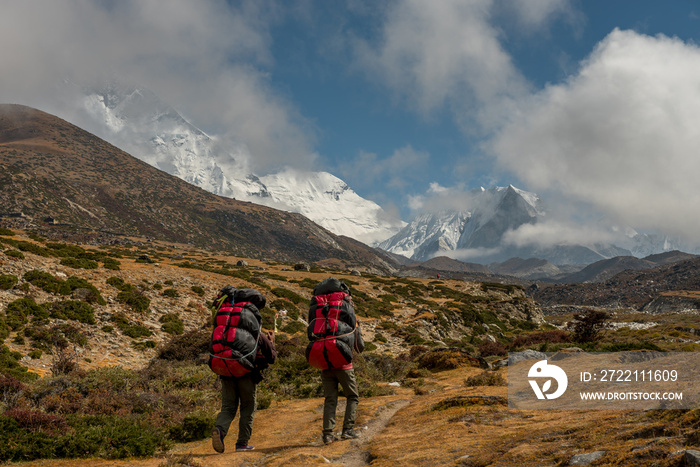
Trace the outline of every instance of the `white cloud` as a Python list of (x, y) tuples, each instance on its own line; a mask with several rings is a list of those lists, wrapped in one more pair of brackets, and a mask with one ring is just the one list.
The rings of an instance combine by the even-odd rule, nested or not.
[(500, 44), (500, 31), (488, 22), (493, 0), (475, 0), (467, 2), (459, 0), (434, 0), (428, 4), (421, 0), (403, 0), (388, 8), (380, 39), (375, 43), (359, 39), (355, 44), (358, 63), (366, 73), (384, 83), (411, 107), (426, 115), (446, 105), (462, 115), (472, 116), (487, 103), (503, 97), (518, 95), (527, 90), (527, 83), (513, 65), (511, 58)]
[(510, 9), (514, 11), (516, 20), (525, 30), (530, 31), (542, 29), (555, 18), (559, 16), (565, 17), (570, 24), (575, 24), (580, 21), (577, 14), (571, 5), (570, 0), (534, 0), (520, 1), (502, 0), (499, 5), (505, 9)]
[(0, 41), (8, 46), (0, 48), (1, 74), (0, 101), (34, 106), (71, 120), (76, 114), (68, 107), (70, 96), (58, 95), (56, 83), (66, 79), (80, 85), (91, 85), (114, 77), (149, 88), (209, 133), (232, 138), (246, 145), (254, 156), (253, 167), (259, 169), (284, 165), (291, 157), (308, 163), (313, 160), (314, 129), (270, 84), (267, 69), (272, 66), (270, 26), (277, 20), (280, 7), (274, 2), (245, 0), (231, 4), (212, 0), (192, 2), (184, 0), (154, 1), (83, 2), (70, 0), (4, 2), (0, 8)]
[(592, 245), (596, 243), (609, 243), (619, 239), (620, 235), (607, 229), (593, 225), (584, 225), (564, 222), (557, 220), (545, 220), (534, 224), (523, 224), (515, 230), (509, 231), (503, 236), (503, 243), (507, 245), (513, 245), (518, 247), (529, 246), (572, 245), (578, 244), (585, 245)]
[(550, 86), (523, 102), (493, 141), (492, 148), (501, 165), (513, 172), (532, 189), (552, 200), (555, 194), (564, 203), (568, 199), (589, 204), (610, 216), (636, 228), (656, 231), (688, 238), (700, 229), (700, 217), (693, 214), (700, 202), (697, 178), (700, 171), (700, 159), (697, 154), (700, 143), (700, 90), (697, 79), (700, 74), (700, 48), (675, 38), (644, 36), (631, 31), (615, 30), (600, 44), (582, 65), (579, 73), (562, 84)]

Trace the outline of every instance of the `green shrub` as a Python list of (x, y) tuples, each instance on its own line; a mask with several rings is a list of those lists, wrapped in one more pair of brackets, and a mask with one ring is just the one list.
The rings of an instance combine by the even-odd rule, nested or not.
[(29, 298), (22, 298), (9, 303), (5, 311), (6, 317), (6, 323), (11, 329), (16, 331), (22, 329), (28, 322), (29, 316), (32, 315), (43, 317), (46, 313), (41, 306), (37, 305), (33, 299)]
[(198, 359), (201, 354), (209, 352), (212, 331), (208, 329), (196, 329), (187, 332), (181, 335), (172, 337), (158, 352), (157, 359), (175, 361), (194, 361)]
[(159, 450), (164, 450), (168, 445), (163, 429), (157, 426), (150, 425), (136, 417), (127, 417), (96, 415), (93, 416), (69, 417), (68, 421), (74, 431), (68, 439), (63, 440), (61, 448), (57, 453), (56, 457), (90, 457), (94, 456), (112, 459), (152, 456)]
[(124, 290), (125, 284), (126, 284), (124, 280), (119, 277), (113, 276), (106, 280), (107, 284), (112, 286), (119, 290)]
[(49, 313), (52, 318), (76, 320), (77, 321), (88, 324), (95, 324), (96, 322), (94, 316), (94, 308), (88, 303), (80, 301), (67, 300), (51, 303), (49, 306)]
[(18, 280), (17, 276), (10, 274), (2, 274), (4, 275), (0, 275), (0, 289), (3, 290), (8, 290), (15, 286), (18, 282)]
[(178, 291), (172, 288), (168, 288), (164, 290), (163, 289), (162, 296), (173, 298), (177, 298), (180, 296)]
[(11, 230), (6, 228), (0, 227), (0, 236), (13, 236), (16, 234)]
[(278, 297), (285, 298), (295, 304), (299, 304), (307, 300), (290, 290), (277, 287), (270, 291)]
[(12, 249), (7, 249), (4, 253), (6, 256), (20, 259), (24, 259), (25, 258), (24, 254), (20, 251)]
[(114, 314), (110, 319), (121, 331), (125, 335), (132, 338), (148, 337), (152, 335), (152, 332), (147, 327), (139, 325), (132, 325), (129, 321), (124, 315), (120, 314)]
[[(4, 375), (13, 377), (21, 381), (26, 382), (37, 379), (39, 377), (34, 373), (28, 372), (27, 368), (20, 365), (19, 361), (22, 357), (21, 353), (11, 351), (7, 346), (3, 345), (0, 349), (0, 373), (4, 374)], [(0, 428), (0, 437), (3, 430)]]
[(122, 303), (123, 303), (131, 308), (135, 311), (139, 312), (143, 312), (147, 311), (150, 305), (150, 299), (140, 292), (134, 288), (129, 288), (131, 289), (121, 291), (117, 296), (117, 300)]
[(117, 260), (113, 258), (108, 257), (104, 257), (101, 261), (102, 261), (103, 265), (104, 268), (110, 270), (120, 270), (120, 267), (121, 263)]
[(71, 276), (64, 281), (60, 288), (60, 293), (64, 295), (69, 295), (77, 289), (86, 289), (90, 291), (86, 299), (87, 302), (92, 303), (97, 303), (104, 306), (106, 302), (96, 287), (86, 280), (75, 276)]
[(602, 346), (599, 352), (611, 352), (634, 351), (648, 350), (651, 351), (664, 352), (665, 350), (660, 347), (656, 344), (652, 342), (617, 342), (615, 343), (607, 344)]
[(46, 243), (46, 247), (52, 249), (55, 256), (64, 257), (76, 257), (80, 254), (86, 252), (82, 247), (60, 243), (48, 242), (50, 243)]
[(184, 330), (184, 322), (182, 321), (177, 313), (169, 313), (164, 315), (159, 318), (159, 322), (163, 323), (161, 330), (169, 334), (179, 335), (183, 334)]
[(48, 257), (53, 256), (53, 250), (42, 246), (37, 245), (31, 242), (23, 241), (16, 242), (16, 247), (20, 250), (25, 252), (29, 252), (43, 257)]
[(289, 323), (283, 327), (282, 327), (281, 331), (285, 332), (289, 334), (294, 334), (298, 332), (305, 332), (306, 330), (306, 326), (298, 320), (294, 320)]
[(192, 286), (190, 290), (199, 296), (202, 297), (206, 294), (205, 293), (204, 289), (200, 286)]
[(4, 341), (9, 335), (9, 328), (7, 324), (6, 319), (4, 315), (0, 315), (0, 343), (1, 345)]
[(210, 436), (216, 420), (211, 416), (195, 414), (187, 416), (183, 419), (182, 424), (174, 427), (170, 427), (170, 437), (174, 440), (180, 442), (190, 442), (208, 438)]
[(137, 349), (142, 350), (152, 349), (156, 347), (157, 345), (154, 341), (150, 340), (145, 340), (147, 341), (133, 342), (132, 341), (132, 346)]
[(95, 269), (98, 267), (98, 263), (92, 260), (84, 258), (67, 257), (61, 260), (59, 264), (76, 269)]
[(41, 289), (48, 293), (58, 294), (61, 287), (62, 281), (54, 277), (54, 276), (47, 272), (36, 270), (31, 270), (24, 274), (24, 280)]

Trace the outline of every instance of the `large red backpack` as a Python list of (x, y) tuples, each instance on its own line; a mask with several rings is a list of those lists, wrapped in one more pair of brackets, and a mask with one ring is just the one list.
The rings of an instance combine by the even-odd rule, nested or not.
[(354, 307), (349, 289), (346, 284), (334, 278), (329, 278), (318, 284), (314, 289), (314, 295), (310, 304), (307, 334), (310, 342), (306, 350), (306, 356), (310, 365), (322, 370), (331, 369), (347, 369), (352, 368), (353, 349), (354, 345), (356, 322)]
[(255, 362), (261, 328), (262, 318), (259, 310), (265, 307), (266, 299), (259, 292), (253, 289), (236, 289), (228, 285), (221, 292), (213, 305), (216, 312), (210, 347), (209, 367), (217, 374), (226, 377), (240, 377), (252, 371), (255, 367)]

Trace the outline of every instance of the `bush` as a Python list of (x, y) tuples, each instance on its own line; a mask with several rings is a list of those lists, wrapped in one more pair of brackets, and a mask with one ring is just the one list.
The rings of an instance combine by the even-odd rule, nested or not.
[(68, 257), (61, 260), (59, 264), (76, 269), (95, 269), (98, 267), (98, 263), (89, 259), (81, 258)]
[(162, 296), (174, 298), (178, 298), (180, 296), (178, 291), (172, 288), (168, 288), (164, 290), (163, 289)]
[(170, 339), (160, 350), (156, 358), (159, 359), (177, 361), (196, 361), (201, 354), (209, 352), (209, 347), (211, 339), (211, 331), (206, 329), (196, 329)]
[(453, 369), (472, 364), (473, 362), (473, 357), (470, 357), (467, 353), (460, 350), (447, 348), (448, 349), (435, 349), (427, 352), (417, 358), (418, 367), (433, 370), (446, 370)]
[(37, 245), (31, 242), (23, 241), (19, 241), (15, 243), (19, 250), (32, 253), (44, 257), (49, 257), (53, 255), (53, 250), (42, 246)]
[(13, 330), (21, 330), (28, 322), (29, 315), (33, 315), (41, 317), (47, 316), (46, 311), (40, 306), (35, 303), (33, 299), (29, 298), (23, 298), (14, 301), (8, 304), (6, 310), (6, 324)]
[(73, 320), (88, 324), (95, 324), (94, 309), (90, 304), (80, 301), (67, 300), (52, 303), (48, 305), (50, 315), (52, 318)]
[(105, 269), (112, 270), (120, 270), (120, 265), (121, 263), (117, 260), (113, 258), (108, 257), (104, 257), (102, 260), (103, 265)]
[(25, 258), (24, 254), (20, 251), (12, 249), (7, 249), (4, 253), (6, 256), (20, 259), (24, 259)]
[(483, 386), (503, 386), (507, 385), (501, 373), (493, 371), (484, 371), (478, 375), (472, 376), (466, 378), (464, 383), (466, 387)]
[(272, 289), (271, 292), (278, 297), (285, 298), (295, 304), (297, 304), (307, 301), (303, 297), (290, 290), (277, 287)]
[(125, 285), (126, 285), (125, 281), (121, 278), (119, 277), (113, 276), (106, 280), (107, 284), (112, 286), (119, 290), (124, 290)]
[(190, 290), (199, 296), (202, 297), (206, 294), (205, 293), (204, 289), (200, 286), (192, 286)]
[(10, 274), (4, 274), (0, 276), (0, 290), (8, 290), (15, 286), (18, 282), (17, 276)]
[(204, 439), (210, 436), (216, 420), (212, 417), (205, 415), (191, 415), (184, 418), (181, 425), (170, 428), (170, 437), (174, 440), (180, 442), (190, 442)]
[(528, 347), (544, 343), (551, 343), (553, 344), (571, 342), (571, 338), (568, 332), (561, 330), (553, 330), (548, 331), (516, 336), (511, 345), (512, 348)]
[[(27, 368), (20, 365), (19, 361), (22, 357), (21, 353), (11, 351), (7, 346), (3, 345), (0, 349), (0, 373), (1, 373), (7, 376), (11, 376), (21, 381), (26, 382), (39, 378), (35, 373), (28, 372)], [(0, 434), (3, 432), (0, 428)]]
[(300, 332), (305, 332), (306, 330), (306, 326), (301, 322), (297, 320), (293, 321), (292, 321), (280, 329), (282, 331), (289, 334), (294, 334)]
[(163, 323), (161, 329), (165, 332), (169, 334), (179, 335), (183, 334), (184, 330), (184, 322), (182, 321), (177, 313), (169, 313), (160, 317), (159, 322)]
[(602, 310), (590, 310), (585, 312), (574, 314), (572, 322), (567, 323), (567, 329), (571, 331), (574, 341), (584, 343), (592, 342), (596, 341), (602, 332), (609, 327), (610, 314)]
[(85, 300), (90, 303), (97, 303), (104, 306), (106, 302), (96, 287), (86, 280), (75, 276), (71, 276), (62, 283), (60, 290), (61, 295), (68, 295), (79, 289), (86, 289), (90, 291)]
[(0, 236), (13, 236), (16, 234), (11, 230), (6, 228), (0, 227)]
[(61, 287), (62, 281), (56, 278), (49, 273), (37, 270), (31, 270), (24, 274), (24, 280), (41, 289), (48, 293), (58, 294)]
[(478, 349), (479, 353), (482, 357), (497, 356), (501, 356), (506, 355), (508, 350), (507, 347), (499, 342), (486, 341), (481, 344)]
[(135, 311), (139, 312), (143, 312), (147, 311), (150, 305), (150, 299), (140, 292), (134, 288), (129, 288), (131, 289), (121, 291), (117, 296), (117, 300), (122, 303), (123, 303), (131, 308)]
[(131, 324), (125, 316), (120, 314), (114, 314), (110, 319), (121, 331), (125, 335), (132, 338), (149, 337), (153, 334), (150, 329), (144, 326)]

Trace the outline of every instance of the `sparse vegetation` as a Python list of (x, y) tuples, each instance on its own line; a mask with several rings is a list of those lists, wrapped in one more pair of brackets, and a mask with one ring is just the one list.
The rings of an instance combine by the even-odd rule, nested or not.
[[(137, 267), (156, 272), (140, 275), (131, 269), (134, 260), (147, 253), (150, 259), (175, 258), (156, 245), (109, 252), (129, 264), (118, 278), (100, 268), (76, 273), (97, 283), (102, 292), (84, 279), (59, 274), (53, 266), (0, 277), (0, 291), (14, 297), (0, 314), (0, 339), (7, 342), (0, 352), (0, 460), (92, 456), (115, 458), (157, 454), (175, 442), (187, 442), (208, 438), (219, 401), (216, 376), (205, 365), (211, 333), (204, 287), (190, 284), (201, 283), (210, 288), (215, 281), (166, 274), (170, 265)], [(466, 286), (448, 280), (427, 282), (421, 279), (381, 277), (363, 273), (362, 279), (349, 281), (358, 316), (377, 318), (376, 325), (368, 327), (371, 340), (354, 362), (362, 398), (393, 394), (393, 382), (412, 389), (416, 397), (432, 398), (431, 406), (452, 427), (495, 421), (504, 416), (502, 396), (438, 397), (443, 386), (437, 373), (459, 368), (460, 375), (453, 387), (479, 395), (478, 387), (495, 386), (484, 391), (503, 391), (505, 371), (476, 370), (486, 357), (490, 363), (507, 352), (531, 348), (550, 352), (571, 345), (597, 351), (690, 349), (696, 326), (692, 319), (649, 329), (624, 328), (599, 334), (589, 343), (579, 341), (573, 328), (566, 330), (537, 326), (517, 310), (523, 300), (518, 287), (495, 284)], [(275, 311), (285, 308), (289, 314), (278, 322), (278, 362), (265, 371), (265, 378), (258, 388), (258, 410), (273, 408), (283, 399), (321, 397), (319, 371), (309, 366), (304, 355), (307, 342), (304, 324), (296, 319), (305, 315), (309, 292), (318, 283), (317, 276), (291, 280), (273, 272), (254, 272), (255, 268), (236, 268), (210, 254), (187, 254), (187, 259), (201, 271), (233, 278), (231, 284), (241, 288), (261, 286), (270, 303), (262, 311), (265, 329), (273, 329)], [(127, 344), (142, 361), (156, 354), (143, 369), (114, 367), (98, 368), (89, 335)], [(49, 241), (37, 246), (51, 253), (40, 260), (57, 266), (64, 261), (90, 261), (108, 266), (109, 258), (79, 247)], [(688, 440), (697, 439), (697, 430), (687, 418), (657, 422), (664, 429), (683, 426)], [(39, 380), (22, 365), (37, 366), (41, 362), (52, 374)], [(127, 306), (101, 308), (104, 298)], [(17, 443), (41, 443), (32, 450), (17, 447)], [(142, 302), (125, 300), (126, 296), (144, 297)], [(199, 320), (203, 327), (191, 329), (193, 321)], [(142, 438), (127, 440), (137, 430)]]
[(14, 287), (18, 282), (17, 276), (10, 274), (4, 274), (0, 276), (0, 290), (8, 290)]

